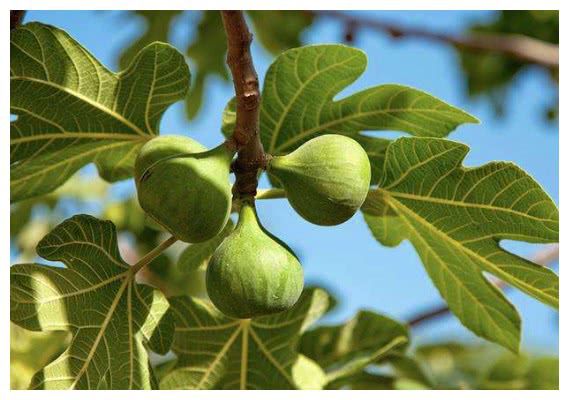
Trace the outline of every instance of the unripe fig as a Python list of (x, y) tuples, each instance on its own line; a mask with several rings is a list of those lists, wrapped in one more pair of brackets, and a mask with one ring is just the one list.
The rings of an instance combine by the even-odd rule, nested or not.
[(369, 159), (364, 149), (354, 139), (341, 135), (330, 134), (317, 137), (307, 142), (288, 155), (272, 157), (267, 168), (268, 173), (281, 183), (293, 208), (306, 220), (315, 224), (328, 226), (341, 224), (351, 218), (362, 205), (368, 193), (371, 176), (371, 169)]
[(164, 136), (152, 139), (142, 147), (135, 163), (135, 180), (139, 203), (146, 213), (180, 240), (191, 243), (203, 242), (217, 235), (225, 226), (230, 215), (232, 193), (229, 178), (230, 166), (234, 153), (223, 144), (209, 151), (197, 142), (187, 137), (173, 136)]
[(237, 226), (215, 251), (206, 269), (206, 286), (209, 297), (215, 306), (226, 315), (237, 318), (250, 318), (284, 311), (292, 307), (298, 299), (303, 289), (303, 272), (300, 264), (293, 252), (279, 240), (265, 230), (258, 220), (254, 205), (243, 201)]

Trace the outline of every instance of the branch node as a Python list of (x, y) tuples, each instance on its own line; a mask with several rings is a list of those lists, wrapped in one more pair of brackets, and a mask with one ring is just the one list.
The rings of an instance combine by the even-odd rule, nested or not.
[(253, 37), (246, 24), (242, 11), (221, 11), (223, 23), (227, 38), (228, 51), (226, 60), (232, 74), (236, 98), (236, 123), (231, 138), (227, 140), (227, 145), (238, 151), (238, 155), (231, 168), (236, 177), (233, 192), (236, 198), (250, 197), (255, 195), (258, 184), (258, 172), (266, 166), (266, 158), (259, 134), (260, 95), (258, 78), (253, 63), (250, 48)]

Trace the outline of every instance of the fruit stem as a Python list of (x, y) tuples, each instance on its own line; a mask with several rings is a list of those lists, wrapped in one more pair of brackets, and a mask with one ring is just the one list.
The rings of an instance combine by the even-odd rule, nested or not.
[(284, 189), (278, 189), (275, 188), (271, 189), (259, 189), (257, 190), (257, 194), (255, 198), (257, 200), (278, 199), (287, 197)]
[(265, 168), (267, 158), (259, 134), (260, 91), (258, 78), (253, 63), (250, 47), (253, 37), (249, 30), (242, 11), (221, 11), (224, 28), (226, 33), (228, 50), (227, 55), (227, 62), (232, 74), (236, 96), (236, 121), (234, 130), (226, 145), (238, 151), (238, 155), (232, 167), (236, 180), (233, 189), (234, 197), (238, 198), (255, 196), (258, 183), (258, 175), (260, 170)]

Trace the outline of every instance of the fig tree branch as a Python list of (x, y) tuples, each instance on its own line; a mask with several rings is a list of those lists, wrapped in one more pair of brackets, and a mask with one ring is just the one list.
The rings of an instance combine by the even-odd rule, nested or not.
[(26, 12), (25, 10), (11, 10), (10, 13), (10, 30), (12, 30), (18, 27), (21, 23)]
[(240, 197), (255, 196), (258, 183), (258, 173), (260, 169), (265, 167), (266, 158), (259, 134), (260, 91), (258, 78), (254, 66), (250, 50), (250, 46), (253, 36), (249, 30), (242, 11), (221, 11), (223, 23), (227, 39), (227, 63), (231, 71), (236, 97), (236, 124), (231, 138), (227, 140), (227, 145), (238, 150), (238, 156), (232, 167), (236, 177), (233, 191), (235, 196)]
[[(445, 304), (441, 304), (441, 305), (419, 313), (410, 318), (407, 323), (409, 327), (413, 328), (435, 319), (449, 314), (451, 309)], [(538, 252), (534, 256), (529, 259), (535, 263), (541, 265), (548, 265), (559, 259), (559, 245), (552, 245), (554, 246), (549, 246)], [(500, 280), (494, 282), (495, 286), (501, 289), (506, 289), (510, 287), (507, 284)]]
[(352, 37), (354, 32), (361, 28), (370, 29), (382, 33), (386, 33), (395, 38), (418, 38), (452, 45), (458, 48), (473, 51), (480, 51), (500, 53), (527, 62), (550, 68), (559, 68), (559, 46), (523, 35), (505, 34), (491, 34), (473, 33), (463, 36), (435, 32), (423, 29), (406, 27), (372, 18), (351, 15), (338, 11), (317, 10), (308, 12), (318, 17), (327, 17), (341, 22), (346, 26), (347, 36)]

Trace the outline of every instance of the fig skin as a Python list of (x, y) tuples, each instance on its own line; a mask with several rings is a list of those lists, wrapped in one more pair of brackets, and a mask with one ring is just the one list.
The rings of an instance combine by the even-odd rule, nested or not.
[(360, 144), (353, 139), (346, 136), (330, 134), (317, 137), (307, 142), (288, 155), (273, 157), (270, 161), (267, 170), (270, 175), (281, 183), (293, 208), (306, 220), (317, 225), (329, 226), (341, 224), (351, 218), (362, 205), (368, 193), (371, 177), (371, 168), (368, 156)]
[(206, 288), (211, 301), (222, 312), (228, 316), (243, 319), (272, 314), (290, 309), (297, 301), (303, 289), (303, 270), (294, 253), (283, 243), (265, 230), (259, 222), (253, 203), (243, 201), (236, 228), (222, 243), (216, 250), (209, 262), (206, 271)]
[(234, 153), (228, 149), (223, 144), (209, 151), (203, 146), (190, 138), (178, 136), (165, 136), (152, 139), (142, 147), (135, 163), (135, 180), (139, 202), (144, 211), (153, 219), (175, 236), (179, 240), (190, 243), (197, 243), (205, 241), (217, 235), (225, 226), (228, 220), (231, 208), (231, 188), (229, 180), (230, 166)]

